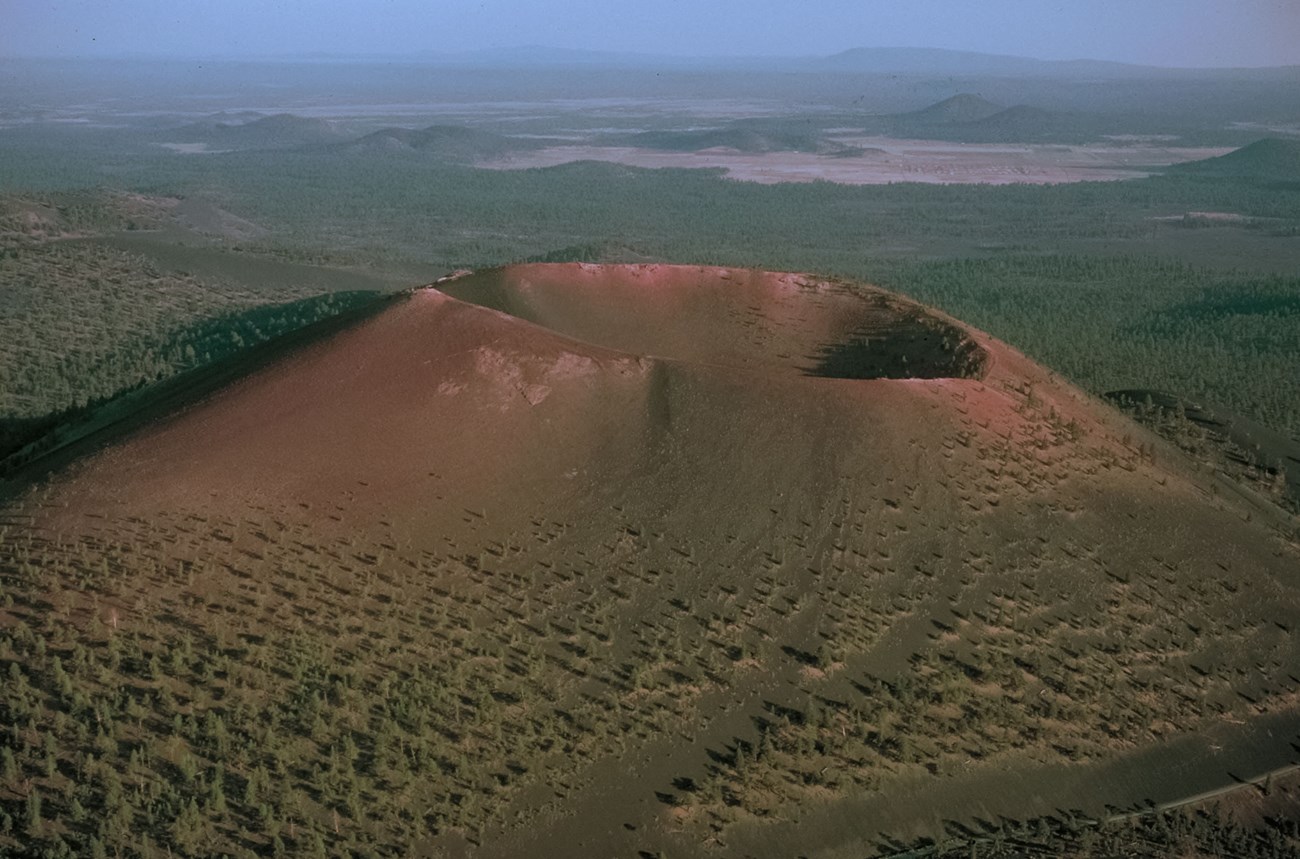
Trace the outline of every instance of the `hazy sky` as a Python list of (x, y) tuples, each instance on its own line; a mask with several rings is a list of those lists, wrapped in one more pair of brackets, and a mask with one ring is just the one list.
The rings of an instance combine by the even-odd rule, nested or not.
[(684, 55), (820, 55), (860, 46), (940, 47), (1056, 59), (1093, 58), (1160, 65), (1199, 66), (1300, 64), (1300, 0), (888, 0), (608, 0), (173, 0), (0, 0), (0, 56), (151, 54), (182, 55), (453, 52), (526, 45)]

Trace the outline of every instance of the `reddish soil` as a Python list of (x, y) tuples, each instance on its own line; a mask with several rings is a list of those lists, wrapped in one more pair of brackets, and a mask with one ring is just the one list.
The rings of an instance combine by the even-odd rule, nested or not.
[[(1299, 553), (1152, 436), (1005, 345), (946, 316), (877, 290), (803, 276), (672, 266), (526, 265), (454, 278), (264, 369), (72, 469), (21, 509), (37, 531), (63, 537), (148, 530), (162, 570), (177, 557), (230, 557), (194, 585), (139, 583), (149, 600), (198, 625), (215, 622), (168, 589), (192, 587), (212, 606), (231, 604), (228, 623), (264, 634), (316, 625), (361, 665), (388, 666), (437, 631), (397, 618), (354, 645), (339, 630), (354, 604), (235, 608), (234, 594), (280, 572), (268, 548), (243, 532), (294, 533), (304, 554), (345, 541), (338, 558), (366, 557), (402, 603), (436, 616), (470, 610), (463, 629), (512, 641), (524, 630), (579, 629), (537, 647), (558, 643), (535, 688), (526, 685), (511, 720), (555, 708), (589, 713), (577, 751), (532, 762), (518, 785), (481, 800), (487, 822), (474, 843), (454, 827), (434, 844), (480, 855), (729, 855), (727, 843), (762, 844), (771, 832), (810, 855), (863, 855), (883, 828), (923, 834), (945, 820), (977, 817), (1006, 780), (1028, 771), (1068, 808), (1174, 800), (1184, 786), (1177, 774), (1116, 787), (1104, 766), (1224, 719), (1247, 720), (1288, 708), (1300, 657), (1287, 631), (1300, 618)], [(1015, 666), (1016, 689), (960, 672), (950, 680), (969, 701), (1000, 700), (1007, 708), (981, 728), (957, 728), (963, 707), (911, 697), (893, 729), (912, 737), (920, 757), (881, 758), (840, 710), (786, 770), (779, 750), (743, 780), (716, 763), (769, 722), (798, 732), (804, 708), (864, 699), (864, 678), (933, 677), (930, 658)], [(918, 799), (908, 814), (854, 814), (894, 785)], [(686, 679), (617, 692), (613, 679), (648, 659), (645, 671)], [(473, 669), (513, 678), (484, 655)], [(273, 559), (252, 571), (236, 549)], [(214, 526), (235, 535), (220, 546), (203, 535)], [(954, 787), (932, 802), (926, 779)], [(611, 633), (580, 647), (589, 625)], [(1050, 717), (1035, 709), (1044, 698), (1062, 703)], [(832, 787), (815, 783), (829, 769), (841, 774)], [(673, 785), (722, 784), (704, 794)]]

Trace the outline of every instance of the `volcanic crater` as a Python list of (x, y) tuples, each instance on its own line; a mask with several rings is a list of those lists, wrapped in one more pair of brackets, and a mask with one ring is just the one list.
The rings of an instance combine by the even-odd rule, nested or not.
[(438, 284), (442, 293), (514, 316), (576, 340), (636, 355), (709, 365), (850, 379), (898, 379), (983, 378), (990, 356), (960, 326), (912, 302), (876, 288), (787, 273), (664, 265), (521, 266), (489, 271)]
[[(339, 853), (475, 856), (866, 856), (991, 820), (1154, 805), (1213, 790), (1293, 758), (1300, 710), (1300, 548), (1273, 530), (1261, 504), (1233, 493), (1115, 411), (1001, 343), (937, 312), (865, 285), (717, 267), (520, 265), (444, 280), (272, 362), (64, 470), (5, 509), (0, 571), (8, 597), (0, 620), (25, 625), (72, 667), (88, 713), (128, 713), (105, 743), (65, 720), (59, 742), (147, 784), (172, 784), (177, 759), (225, 779), (228, 802), (210, 837), (271, 852), (267, 816)], [(239, 799), (256, 779), (275, 784), (264, 802)]]

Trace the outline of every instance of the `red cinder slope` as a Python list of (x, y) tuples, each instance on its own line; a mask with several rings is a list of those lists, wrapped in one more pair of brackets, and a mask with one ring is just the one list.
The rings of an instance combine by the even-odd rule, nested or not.
[[(0, 623), (43, 630), (47, 650), (105, 667), (77, 674), (88, 707), (117, 714), (124, 694), (135, 702), (115, 750), (49, 715), (61, 747), (136, 767), (142, 785), (171, 784), (180, 760), (226, 777), (227, 810), (204, 818), (210, 851), (319, 838), (332, 853), (364, 849), (386, 855), (867, 855), (891, 838), (942, 837), (942, 825), (1174, 800), (1286, 763), (1295, 753), (1299, 553), (1261, 515), (1128, 421), (1004, 345), (943, 315), (872, 288), (804, 276), (692, 267), (531, 265), (473, 274), (420, 290), (382, 314), (273, 364), (80, 464), (11, 508), (0, 564), (15, 599)], [(58, 778), (31, 769), (50, 819), (72, 818)], [(17, 631), (4, 651), (38, 679), (49, 670)], [(140, 809), (128, 814), (160, 844), (179, 836)], [(17, 820), (24, 800), (11, 789), (0, 800)], [(208, 712), (232, 740), (212, 739)]]

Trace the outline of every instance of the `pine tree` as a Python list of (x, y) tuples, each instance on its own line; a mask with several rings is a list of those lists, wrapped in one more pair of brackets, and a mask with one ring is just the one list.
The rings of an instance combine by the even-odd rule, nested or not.
[(34, 788), (28, 797), (26, 808), (25, 820), (26, 830), (29, 836), (33, 838), (39, 838), (43, 833), (42, 804), (39, 792)]
[(12, 787), (16, 784), (18, 776), (18, 768), (11, 749), (6, 746), (0, 750), (0, 776), (6, 785)]
[(204, 839), (205, 823), (195, 801), (192, 797), (188, 803), (177, 816), (171, 828), (172, 841), (181, 852), (188, 855), (198, 855), (201, 846)]

